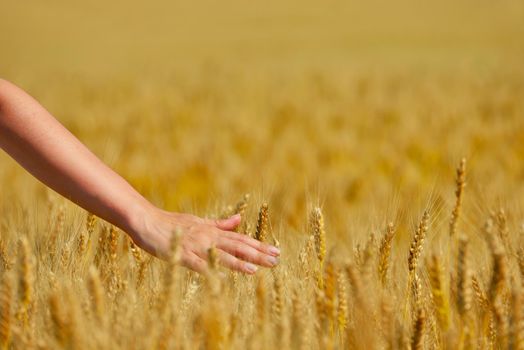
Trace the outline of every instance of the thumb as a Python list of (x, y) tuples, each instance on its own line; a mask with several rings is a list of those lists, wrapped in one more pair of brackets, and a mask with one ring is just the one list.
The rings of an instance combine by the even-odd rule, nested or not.
[(214, 222), (215, 226), (218, 228), (222, 230), (232, 230), (238, 226), (240, 224), (241, 220), (241, 216), (240, 214), (236, 214), (226, 219), (216, 220)]

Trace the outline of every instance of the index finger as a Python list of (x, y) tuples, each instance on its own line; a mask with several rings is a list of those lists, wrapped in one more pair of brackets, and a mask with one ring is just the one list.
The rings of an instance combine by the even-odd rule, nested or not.
[(274, 246), (257, 240), (246, 235), (234, 232), (228, 231), (221, 231), (221, 235), (230, 239), (238, 241), (250, 246), (260, 251), (269, 255), (276, 256), (280, 256), (280, 249)]

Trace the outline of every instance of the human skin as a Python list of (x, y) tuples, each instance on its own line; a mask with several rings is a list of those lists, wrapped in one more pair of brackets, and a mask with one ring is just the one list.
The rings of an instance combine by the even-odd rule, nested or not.
[(241, 217), (236, 215), (224, 220), (207, 219), (188, 214), (165, 211), (155, 206), (140, 194), (123, 178), (106, 165), (61, 124), (43, 107), (24, 91), (8, 81), (0, 79), (0, 147), (35, 177), (57, 192), (92, 213), (124, 230), (138, 246), (157, 257), (164, 258), (169, 257), (171, 237), (176, 232), (180, 232), (179, 246), (180, 264), (201, 273), (207, 269), (207, 252), (210, 247), (215, 246), (220, 262), (228, 268), (250, 274), (255, 273), (257, 266), (273, 267), (277, 264), (280, 252), (276, 247), (260, 242), (245, 235), (232, 231), (239, 225)]

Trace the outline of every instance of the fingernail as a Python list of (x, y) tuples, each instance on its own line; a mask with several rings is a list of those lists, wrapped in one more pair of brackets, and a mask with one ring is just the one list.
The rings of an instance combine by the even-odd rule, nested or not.
[(280, 249), (276, 248), (278, 247), (271, 246), (269, 249), (269, 253), (275, 256), (279, 256), (280, 254)]
[(246, 263), (245, 266), (245, 270), (246, 268), (247, 272), (251, 273), (255, 273), (256, 272), (258, 268), (254, 265), (250, 263)]
[(279, 259), (275, 257), (271, 256), (269, 256), (268, 258), (267, 256), (267, 261), (273, 266), (277, 265), (279, 263)]
[(241, 218), (241, 214), (236, 214), (231, 217), (233, 219), (237, 219)]

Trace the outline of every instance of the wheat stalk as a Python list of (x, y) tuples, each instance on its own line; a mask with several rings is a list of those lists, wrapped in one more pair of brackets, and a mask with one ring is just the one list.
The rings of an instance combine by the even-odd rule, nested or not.
[(33, 299), (34, 292), (33, 288), (34, 278), (32, 256), (32, 252), (27, 237), (23, 236), (20, 241), (20, 252), (19, 265), (20, 269), (19, 276), (19, 285), (18, 290), (20, 303), (17, 315), (18, 319), (23, 321), (24, 325), (27, 325), (30, 310)]
[(466, 185), (465, 176), (466, 178), (466, 159), (462, 158), (459, 166), (456, 171), (456, 186), (455, 195), (456, 199), (454, 207), (452, 213), (449, 227), (449, 231), (450, 237), (454, 237), (457, 231), (457, 227), (461, 209), (462, 205), (464, 189)]
[(263, 242), (267, 241), (268, 236), (269, 224), (269, 208), (267, 203), (263, 203), (261, 207), (259, 212), (255, 235), (256, 239)]
[(387, 284), (389, 265), (390, 258), (391, 252), (391, 246), (395, 233), (395, 228), (393, 223), (389, 223), (386, 230), (386, 234), (384, 235), (380, 245), (379, 251), (379, 255), (378, 272), (380, 280), (383, 286)]
[(413, 328), (413, 333), (411, 343), (411, 350), (422, 350), (424, 346), (424, 337), (426, 322), (426, 316), (425, 312), (423, 308), (419, 308), (417, 311)]
[(441, 261), (436, 255), (432, 255), (430, 262), (428, 265), (428, 270), (431, 287), (432, 296), (436, 307), (437, 313), (437, 318), (439, 322), (439, 325), (442, 330), (447, 331), (449, 324), (450, 311), (448, 299), (447, 295), (445, 293), (446, 289), (444, 286), (443, 275)]
[(4, 274), (2, 279), (2, 283), (0, 291), (0, 350), (5, 350), (9, 348), (10, 343), (11, 339), (12, 320), (12, 316), (13, 296), (12, 298), (13, 291), (11, 279), (9, 274), (5, 273)]
[(425, 211), (415, 233), (410, 247), (408, 261), (408, 267), (410, 276), (414, 275), (418, 266), (418, 261), (422, 252), (423, 248), (423, 244), (425, 239), (426, 233), (428, 229), (429, 215), (428, 211)]

